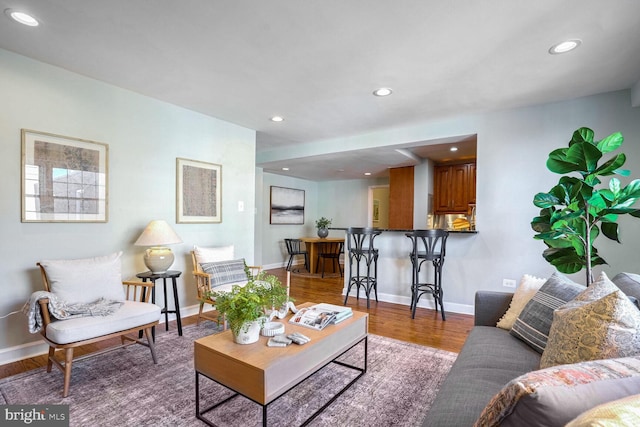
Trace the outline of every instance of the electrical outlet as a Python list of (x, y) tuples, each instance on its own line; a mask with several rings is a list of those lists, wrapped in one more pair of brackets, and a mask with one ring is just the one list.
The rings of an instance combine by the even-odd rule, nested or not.
[(509, 288), (516, 288), (516, 280), (510, 279), (503, 279), (503, 286)]

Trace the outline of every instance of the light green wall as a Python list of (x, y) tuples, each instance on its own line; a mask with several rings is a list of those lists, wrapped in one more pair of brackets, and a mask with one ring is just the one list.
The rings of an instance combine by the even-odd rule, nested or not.
[[(472, 309), (475, 290), (485, 289), (502, 291), (502, 278), (520, 279), (524, 273), (547, 277), (555, 270), (540, 257), (545, 245), (533, 239), (529, 221), (539, 212), (531, 202), (537, 192), (549, 190), (560, 177), (548, 171), (545, 165), (549, 152), (568, 143), (574, 130), (582, 126), (592, 127), (598, 139), (620, 130), (626, 138), (622, 151), (627, 154), (627, 168), (632, 171), (632, 177), (640, 177), (640, 109), (631, 107), (630, 91), (618, 91), (574, 100), (524, 108), (431, 121), (409, 127), (392, 129), (363, 135), (271, 151), (257, 160), (278, 160), (303, 156), (307, 153), (317, 154), (435, 139), (454, 135), (477, 134), (477, 224), (479, 235), (454, 236), (449, 239), (443, 277), (445, 306), (464, 312)], [(318, 183), (318, 214), (340, 219), (333, 224), (366, 224), (367, 189), (371, 183), (363, 180), (354, 182), (334, 181)], [(624, 217), (621, 222), (623, 246), (600, 237), (596, 246), (610, 265), (599, 268), (612, 276), (621, 271), (640, 272), (636, 255), (640, 249), (640, 223)], [(582, 272), (572, 276), (574, 280), (585, 283)]]
[[(172, 247), (177, 259), (172, 268), (184, 272), (178, 282), (180, 303), (183, 308), (195, 305), (197, 301), (188, 253), (194, 244), (205, 246), (235, 244), (236, 254), (254, 262), (255, 166), (255, 131), (215, 119), (93, 80), (0, 49), (0, 165), (4, 178), (0, 186), (0, 225), (2, 232), (0, 251), (3, 278), (0, 282), (0, 315), (20, 309), (33, 291), (42, 289), (35, 263), (43, 259), (78, 258), (107, 254), (119, 250), (124, 251), (122, 270), (126, 279), (146, 269), (142, 261), (143, 248), (132, 245), (151, 219), (166, 219), (185, 242)], [(109, 222), (89, 224), (57, 223), (20, 223), (20, 169), (21, 149), (20, 132), (22, 128), (103, 142), (109, 144)], [(176, 157), (222, 164), (222, 224), (175, 224)], [(17, 314), (0, 320), (0, 364), (11, 347), (39, 340), (27, 332), (25, 315)], [(245, 212), (237, 212), (238, 201), (244, 201)], [(162, 304), (162, 291), (156, 300)]]

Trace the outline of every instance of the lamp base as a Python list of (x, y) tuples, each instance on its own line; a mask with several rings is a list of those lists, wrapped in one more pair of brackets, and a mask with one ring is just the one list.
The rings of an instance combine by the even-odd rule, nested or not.
[(162, 274), (167, 272), (172, 265), (175, 258), (171, 250), (166, 247), (151, 247), (146, 250), (144, 256), (144, 263), (151, 272), (155, 274)]

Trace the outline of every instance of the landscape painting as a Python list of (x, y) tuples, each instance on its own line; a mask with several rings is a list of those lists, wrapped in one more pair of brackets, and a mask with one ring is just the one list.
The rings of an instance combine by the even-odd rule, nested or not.
[(270, 217), (270, 224), (304, 224), (305, 191), (303, 190), (273, 186), (271, 186)]

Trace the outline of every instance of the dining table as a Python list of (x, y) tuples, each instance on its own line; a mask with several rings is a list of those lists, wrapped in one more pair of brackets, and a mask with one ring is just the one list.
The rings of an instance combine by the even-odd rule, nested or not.
[(344, 242), (346, 238), (342, 237), (327, 237), (323, 238), (317, 237), (301, 237), (300, 240), (305, 243), (309, 258), (309, 273), (315, 273), (318, 259), (318, 255), (319, 251), (318, 246), (324, 242)]

